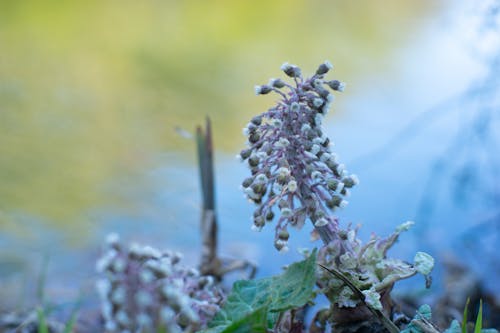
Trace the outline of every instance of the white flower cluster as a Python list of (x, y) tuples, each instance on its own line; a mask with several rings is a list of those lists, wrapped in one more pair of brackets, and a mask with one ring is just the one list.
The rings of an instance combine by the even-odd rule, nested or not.
[(96, 265), (97, 271), (103, 275), (97, 282), (97, 290), (100, 296), (106, 332), (155, 332), (161, 329), (171, 332), (197, 331), (205, 325), (215, 314), (219, 309), (219, 304), (223, 298), (221, 292), (215, 285), (212, 276), (201, 276), (197, 270), (183, 267), (179, 264), (181, 254), (167, 251), (163, 252), (148, 246), (133, 244), (126, 250), (120, 243), (117, 235), (113, 234), (107, 237), (107, 249)]
[(308, 78), (303, 78), (301, 68), (285, 62), (281, 68), (288, 77), (293, 78), (294, 86), (279, 79), (271, 79), (267, 85), (257, 86), (255, 90), (256, 94), (263, 95), (273, 92), (283, 97), (274, 106), (267, 111), (251, 119), (243, 131), (248, 140), (248, 148), (241, 151), (238, 158), (248, 164), (252, 175), (243, 181), (242, 188), (246, 198), (257, 205), (254, 213), (252, 230), (260, 231), (267, 222), (272, 222), (275, 216), (273, 209), (278, 204), (279, 211), (275, 234), (274, 244), (277, 250), (284, 251), (288, 248), (287, 243), (288, 239), (279, 233), (290, 226), (300, 229), (308, 217), (316, 228), (336, 228), (336, 219), (331, 216), (329, 212), (346, 206), (348, 202), (343, 198), (349, 195), (349, 189), (358, 183), (357, 176), (347, 174), (344, 165), (336, 162), (336, 155), (330, 151), (332, 144), (321, 128), (323, 118), (327, 113), (334, 98), (332, 91), (343, 91), (344, 85), (339, 80), (326, 81), (325, 76), (333, 66), (326, 60), (317, 69), (315, 74)]

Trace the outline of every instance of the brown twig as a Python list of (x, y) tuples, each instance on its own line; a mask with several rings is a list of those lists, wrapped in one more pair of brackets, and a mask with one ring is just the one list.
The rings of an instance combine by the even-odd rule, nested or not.
[(214, 276), (218, 280), (222, 280), (223, 276), (232, 271), (249, 269), (249, 279), (255, 275), (256, 269), (255, 265), (245, 260), (226, 259), (222, 260), (218, 255), (217, 251), (218, 245), (218, 226), (215, 205), (215, 190), (214, 169), (213, 146), (211, 124), (210, 120), (207, 116), (204, 130), (200, 125), (196, 130), (196, 136), (200, 182), (202, 190), (202, 212), (200, 229), (202, 234), (202, 255), (200, 265), (201, 274)]

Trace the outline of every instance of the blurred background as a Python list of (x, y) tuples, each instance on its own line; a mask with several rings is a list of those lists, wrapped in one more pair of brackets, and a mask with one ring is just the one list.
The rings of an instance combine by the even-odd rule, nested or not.
[[(74, 299), (81, 288), (91, 290), (95, 276), (94, 263), (105, 235), (115, 230), (127, 241), (136, 241), (184, 251), (187, 263), (197, 264), (200, 246), (199, 223), (201, 201), (192, 132), (208, 115), (213, 121), (216, 152), (216, 185), (222, 254), (252, 260), (259, 266), (259, 276), (278, 273), (283, 265), (299, 258), (296, 248), (319, 246), (309, 242), (308, 229), (292, 234), (289, 255), (274, 253), (271, 227), (258, 234), (250, 232), (252, 208), (237, 188), (248, 171), (234, 157), (245, 144), (241, 130), (252, 116), (272, 106), (277, 96), (254, 96), (253, 85), (266, 83), (270, 77), (283, 77), (279, 67), (286, 61), (299, 65), (305, 73), (312, 73), (325, 58), (335, 65), (328, 77), (348, 83), (345, 93), (339, 94), (325, 123), (325, 131), (336, 144), (335, 150), (350, 171), (357, 174), (362, 182), (353, 190), (349, 205), (340, 215), (342, 225), (362, 224), (361, 238), (367, 239), (372, 231), (383, 236), (407, 220), (415, 220), (417, 226), (403, 237), (391, 254), (411, 261), (416, 249), (432, 253), (437, 260), (435, 293), (439, 289), (440, 257), (452, 253), (478, 273), (492, 291), (500, 270), (496, 245), (500, 239), (499, 142), (499, 57), (498, 2), (397, 0), (348, 2), (315, 0), (241, 1), (50, 1), (0, 1), (0, 277), (4, 302), (23, 302), (40, 274), (47, 274), (46, 289), (56, 298)], [(412, 281), (418, 290), (424, 282)]]

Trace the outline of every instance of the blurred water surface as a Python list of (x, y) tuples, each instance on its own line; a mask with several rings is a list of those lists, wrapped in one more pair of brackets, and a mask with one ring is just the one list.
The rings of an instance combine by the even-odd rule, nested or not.
[[(325, 126), (347, 168), (360, 176), (361, 183), (353, 192), (349, 207), (340, 214), (343, 223), (363, 224), (362, 236), (388, 233), (398, 224), (417, 217), (417, 228), (398, 245), (399, 254), (409, 260), (416, 248), (438, 255), (444, 250), (466, 251), (460, 240), (466, 230), (493, 215), (496, 202), (466, 195), (460, 205), (445, 190), (462, 174), (462, 188), (471, 183), (471, 175), (487, 174), (486, 184), (499, 183), (483, 169), (449, 147), (482, 107), (465, 91), (485, 80), (492, 68), (490, 58), (478, 56), (474, 38), (467, 35), (474, 12), (466, 3), (423, 1), (329, 1), (226, 1), (171, 1), (1, 2), (0, 7), (0, 235), (0, 273), (14, 285), (19, 285), (18, 273), (30, 284), (41, 269), (42, 257), (49, 257), (49, 274), (70, 287), (92, 284), (93, 266), (101, 241), (108, 232), (117, 231), (125, 239), (183, 250), (188, 263), (196, 264), (199, 254), (199, 191), (194, 142), (178, 132), (190, 132), (209, 115), (213, 121), (216, 150), (217, 196), (222, 253), (235, 257), (245, 257), (258, 263), (261, 275), (279, 272), (281, 266), (299, 257), (295, 248), (313, 245), (308, 242), (308, 232), (292, 233), (290, 254), (283, 256), (273, 254), (271, 229), (258, 234), (250, 232), (252, 206), (245, 201), (237, 187), (248, 170), (233, 158), (245, 142), (240, 130), (251, 116), (271, 106), (276, 97), (254, 97), (252, 86), (281, 75), (279, 68), (283, 61), (295, 62), (310, 74), (323, 59), (330, 59), (336, 67), (330, 77), (346, 81), (349, 89), (338, 97)], [(433, 163), (444, 155), (470, 167), (460, 174)], [(499, 128), (493, 113), (486, 121), (488, 138), (498, 139)], [(473, 151), (480, 140), (464, 141)], [(484, 188), (475, 187), (465, 192), (481, 194)], [(484, 153), (490, 156), (496, 152), (492, 145)]]

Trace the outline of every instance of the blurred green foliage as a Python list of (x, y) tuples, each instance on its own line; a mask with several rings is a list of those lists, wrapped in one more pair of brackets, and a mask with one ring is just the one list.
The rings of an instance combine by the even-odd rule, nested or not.
[(269, 104), (266, 100), (254, 98), (252, 85), (262, 83), (270, 74), (280, 76), (278, 69), (283, 61), (299, 63), (313, 71), (316, 64), (327, 58), (339, 66), (334, 75), (344, 80), (362, 75), (376, 66), (386, 66), (390, 63), (389, 52), (406, 38), (405, 32), (411, 31), (418, 20), (434, 10), (430, 2), (389, 0), (383, 1), (312, 1), (284, 0), (220, 1), (118, 0), (49, 1), (0, 1), (0, 209), (2, 225), (17, 212), (62, 223), (73, 221), (89, 208), (120, 202), (125, 207), (134, 203), (110, 195), (106, 189), (109, 182), (140, 183), (131, 181), (153, 165), (158, 152), (187, 149), (194, 151), (193, 145), (175, 133), (175, 125), (191, 131), (207, 114), (213, 118), (216, 148), (232, 152), (242, 143), (241, 128), (248, 117)]

